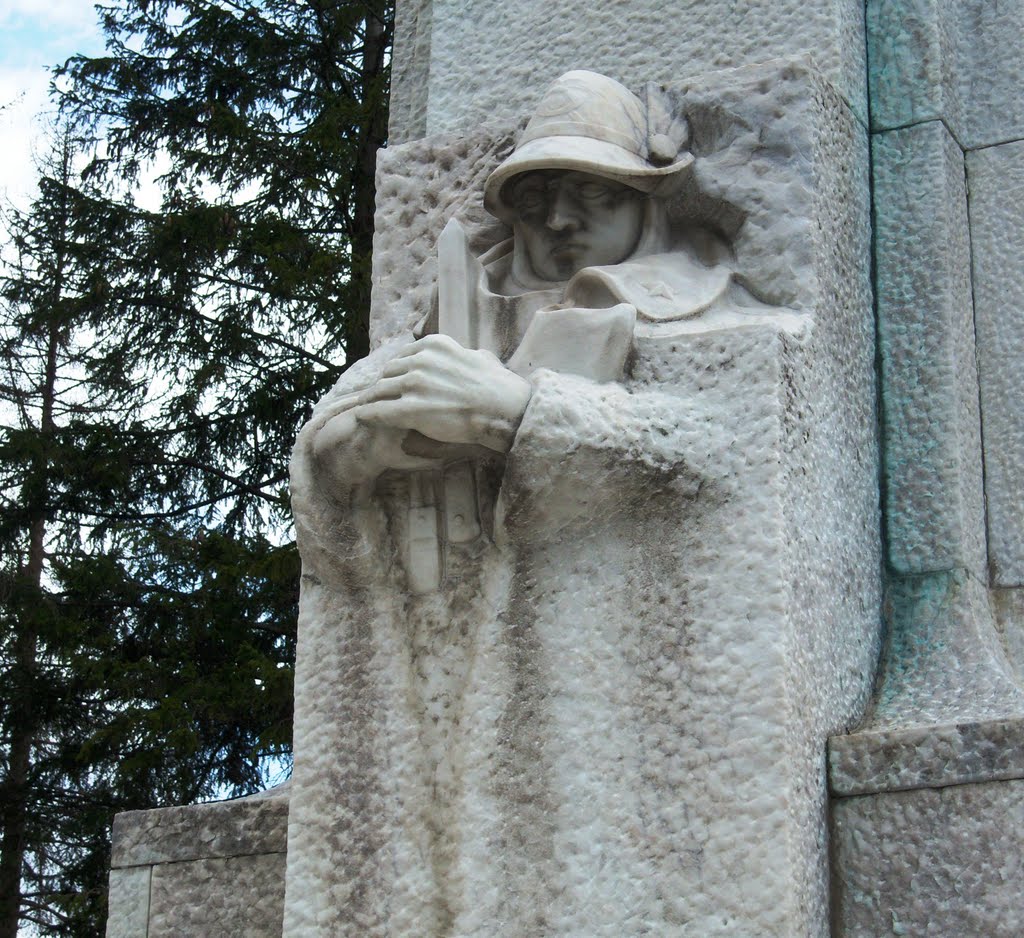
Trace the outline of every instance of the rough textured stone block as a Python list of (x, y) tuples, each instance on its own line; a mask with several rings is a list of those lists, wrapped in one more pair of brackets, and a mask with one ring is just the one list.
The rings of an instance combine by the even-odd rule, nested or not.
[[(781, 64), (715, 74), (671, 87), (691, 118), (700, 190), (673, 210), (717, 223), (729, 233), (742, 279), (764, 302), (797, 308), (808, 328), (791, 333), (774, 325), (636, 334), (629, 381), (596, 385), (571, 374), (540, 372), (502, 476), (491, 540), (434, 594), (410, 595), (385, 526), (408, 515), (409, 482), (390, 479), (367, 508), (310, 484), (309, 433), (299, 440), (292, 487), (304, 564), (296, 685), (296, 761), (290, 822), (285, 934), (293, 938), (443, 934), (617, 937), (636, 934), (823, 936), (827, 931), (825, 736), (855, 722), (870, 692), (877, 653), (879, 542), (865, 132), (834, 90), (807, 69)], [(484, 179), (512, 138), (485, 127), (463, 142), (444, 136), (395, 147), (382, 160), (375, 266), (375, 339), (385, 341), (427, 312), (433, 280), (433, 238), (452, 212), (463, 216), (474, 250), (503, 235), (472, 214)], [(359, 386), (389, 352), (384, 345), (348, 373), (339, 392)]]
[(570, 68), (589, 68), (631, 85), (650, 80), (666, 82), (713, 69), (760, 63), (776, 58), (808, 54), (859, 115), (865, 115), (863, 8), (856, 0), (777, 1), (770, 4), (719, 0), (691, 3), (654, 0), (632, 3), (627, 13), (619, 4), (594, 4), (586, 0), (564, 0), (556, 5), (542, 0), (521, 0), (516, 4), (476, 3), (465, 0), (414, 0), (399, 4), (396, 60), (404, 58), (393, 85), (392, 143), (404, 142), (430, 134), (465, 132), (487, 120), (513, 120), (530, 110), (546, 84)]
[(151, 870), (149, 866), (124, 869), (112, 869), (109, 878), (108, 905), (109, 911), (106, 938), (147, 938), (150, 904)]
[(1024, 715), (1024, 698), (994, 624), (987, 588), (975, 578), (960, 571), (913, 577), (895, 577), (890, 581), (886, 604), (889, 638), (877, 688), (868, 716), (856, 733), (830, 739), (830, 779), (833, 791), (840, 794), (949, 784), (981, 778), (1015, 776), (1024, 765), (1021, 744)]
[(940, 787), (981, 781), (1024, 778), (1024, 718), (875, 730), (834, 738), (830, 742), (830, 786), (834, 795), (845, 796), (928, 787)]
[(122, 813), (115, 817), (111, 863), (114, 868), (137, 866), (202, 858), (224, 857), (285, 851), (287, 833), (288, 801), (285, 796), (237, 799), (232, 801)]
[(951, 7), (949, 0), (867, 0), (867, 43), (872, 126), (874, 130), (895, 128), (931, 120), (943, 119), (961, 133), (963, 128), (963, 104), (954, 72), (957, 45), (955, 7)]
[(1024, 240), (1024, 143), (1019, 142), (972, 152), (968, 156), (971, 231), (974, 259), (974, 282), (978, 354), (984, 424), (985, 480), (988, 515), (988, 547), (993, 585), (1003, 587), (1024, 586), (1024, 527), (1021, 523), (1021, 507), (1024, 503), (1024, 388), (1020, 369), (1024, 354), (1024, 267), (1021, 263), (1021, 246)]
[(934, 121), (873, 137), (875, 194), (877, 294), (882, 370), (882, 398), (884, 421), (884, 477), (889, 561), (898, 573), (921, 573), (964, 566), (983, 579), (986, 567), (980, 416), (970, 275), (970, 250), (963, 154), (941, 123)]
[(153, 868), (150, 918), (147, 938), (213, 938), (217, 936), (237, 936), (247, 938), (280, 938), (283, 909), (286, 858), (282, 852), (256, 855), (160, 864)]
[(833, 807), (835, 910), (837, 938), (879, 938), (884, 935), (901, 935), (910, 938), (1015, 938), (1024, 932), (1024, 861), (1024, 780), (1005, 781), (898, 792), (839, 799)]
[(973, 149), (1024, 136), (1024, 99), (1020, 94), (1024, 63), (1024, 8), (1015, 0), (868, 0), (868, 42), (873, 126), (879, 130), (937, 118), (944, 119), (964, 148)]
[(279, 938), (282, 925), (288, 812), (288, 785), (255, 796), (224, 802), (117, 814), (114, 825), (107, 938), (208, 938), (215, 935), (242, 935), (255, 938)]
[(431, 26), (433, 0), (398, 0), (396, 7), (395, 38), (391, 63), (391, 89), (389, 109), (389, 143), (392, 145), (409, 141), (425, 134), (429, 85)]
[(990, 592), (997, 625), (1010, 662), (1019, 682), (1024, 683), (1024, 589), (1013, 588), (1009, 589), (995, 589)]

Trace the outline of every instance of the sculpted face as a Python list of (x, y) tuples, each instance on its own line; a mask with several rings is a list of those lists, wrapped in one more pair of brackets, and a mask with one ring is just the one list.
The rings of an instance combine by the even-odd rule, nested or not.
[(644, 214), (644, 194), (621, 183), (583, 172), (558, 170), (540, 170), (520, 175), (509, 182), (508, 202), (516, 209), (519, 221), (516, 235), (522, 239), (534, 274), (544, 280), (563, 281), (585, 267), (616, 264), (630, 256), (638, 243), (642, 230)]

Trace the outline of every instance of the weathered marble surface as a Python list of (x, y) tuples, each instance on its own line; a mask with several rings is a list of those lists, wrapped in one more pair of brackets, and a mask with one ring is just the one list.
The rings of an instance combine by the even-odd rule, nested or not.
[[(846, 208), (829, 189), (855, 177), (860, 187), (866, 166), (841, 165), (851, 152), (862, 153), (865, 136), (844, 117), (829, 125), (821, 111), (838, 116), (843, 106), (835, 91), (804, 61), (771, 63), (674, 82), (666, 88), (680, 110), (689, 114), (695, 163), (694, 182), (669, 206), (672, 216), (715, 226), (731, 239), (740, 280), (755, 286), (757, 296), (773, 306), (810, 309), (824, 290), (846, 294), (850, 288), (838, 282), (821, 284), (814, 218), (820, 215), (822, 225), (834, 224)], [(508, 235), (508, 229), (484, 210), (480, 195), (486, 178), (511, 151), (524, 120), (504, 125), (492, 123), (467, 136), (439, 135), (382, 150), (378, 162), (371, 334), (374, 346), (409, 330), (429, 312), (437, 274), (436, 242), (448, 220), (455, 215), (464, 223), (472, 250), (480, 252)], [(858, 290), (870, 272), (853, 271)], [(841, 193), (844, 199), (860, 198), (865, 192)], [(850, 250), (844, 242), (836, 250)]]
[(829, 786), (835, 796), (844, 796), (1024, 778), (1024, 718), (901, 727), (873, 730), (830, 740)]
[(288, 808), (287, 785), (252, 797), (232, 801), (118, 814), (114, 825), (107, 938), (208, 938), (215, 935), (243, 935), (247, 938), (280, 938), (284, 897)]
[(417, 0), (399, 5), (390, 131), (392, 144), (441, 133), (466, 133), (485, 121), (509, 122), (530, 111), (546, 84), (571, 68), (590, 68), (637, 88), (645, 81), (675, 82), (681, 76), (802, 55), (812, 55), (817, 67), (862, 118), (866, 115), (863, 5), (855, 0), (776, 0), (770, 4), (713, 0), (684, 4), (634, 0), (626, 11), (618, 4), (594, 4), (586, 0), (564, 0), (556, 5), (542, 0), (521, 0), (515, 4), (476, 3), (465, 0)]
[(174, 862), (187, 859), (229, 857), (245, 854), (282, 852), (285, 848), (288, 810), (288, 798), (279, 795), (265, 798), (248, 798), (190, 806), (120, 813), (115, 819), (113, 839), (112, 866), (116, 868)]
[(971, 286), (971, 252), (963, 153), (941, 122), (935, 121), (873, 136), (876, 280), (884, 424), (884, 488), (889, 562), (898, 574), (917, 574), (963, 567), (982, 580), (987, 574), (980, 414)]
[(974, 295), (984, 432), (989, 560), (993, 587), (1024, 587), (1024, 526), (1021, 522), (1021, 510), (1024, 505), (1024, 385), (1021, 380), (1021, 366), (1024, 359), (1024, 264), (1020, 263), (1024, 235), (1024, 141), (973, 151), (967, 158), (974, 271)]
[(110, 911), (106, 933), (106, 938), (146, 938), (149, 924), (150, 902), (152, 867), (148, 866), (141, 866), (122, 869), (113, 868), (110, 873), (108, 889), (108, 907)]
[[(297, 505), (304, 557), (285, 933), (291, 936), (437, 934), (468, 936), (677, 934), (790, 936), (827, 934), (825, 736), (850, 727), (868, 698), (876, 658), (879, 551), (868, 246), (866, 134), (840, 96), (810, 70), (790, 63), (716, 74), (669, 89), (691, 114), (702, 197), (691, 192), (674, 211), (723, 225), (732, 238), (743, 279), (765, 301), (805, 312), (809, 327), (794, 334), (764, 326), (640, 338), (628, 386), (541, 372), (503, 476), (493, 541), (442, 596), (409, 598), (381, 527), (375, 546), (352, 536), (341, 516)], [(455, 211), (480, 246), (499, 233), (475, 211), (485, 176), (509, 150), (510, 132), (485, 129), (463, 141), (444, 136), (390, 148), (382, 164), (375, 265), (375, 340), (385, 344), (427, 311), (433, 278), (432, 237)]]
[(1019, 740), (1024, 697), (997, 631), (986, 585), (961, 570), (910, 577), (891, 577), (887, 592), (886, 612), (889, 636), (874, 699), (866, 717), (856, 733), (830, 740), (830, 771), (833, 790), (839, 793), (907, 788), (986, 778), (987, 767), (999, 778), (1015, 777), (1020, 760), (1018, 743), (1003, 753), (995, 751), (1001, 743)]
[(286, 856), (279, 852), (161, 864), (153, 866), (150, 917), (146, 938), (212, 938), (216, 936), (243, 936), (247, 938), (280, 938), (284, 894)]
[(841, 799), (834, 802), (832, 832), (834, 844), (835, 938), (878, 938), (883, 935), (901, 935), (910, 938), (981, 938), (1014, 938), (1024, 932), (1024, 861), (1024, 780), (896, 792)]
[(1024, 589), (1017, 588), (991, 590), (990, 596), (996, 624), (1009, 661), (1019, 683), (1024, 684)]
[(1024, 75), (1024, 8), (1014, 0), (867, 0), (868, 44), (872, 121), (875, 129), (887, 129), (934, 119), (943, 119), (960, 144), (968, 150), (1024, 137), (1024, 100), (1019, 92)]

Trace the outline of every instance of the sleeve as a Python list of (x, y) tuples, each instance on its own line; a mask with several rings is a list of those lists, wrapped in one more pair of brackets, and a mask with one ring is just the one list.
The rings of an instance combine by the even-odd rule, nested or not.
[(371, 552), (366, 534), (385, 523), (367, 493), (374, 480), (367, 477), (364, 468), (364, 450), (370, 440), (356, 438), (342, 455), (340, 472), (337, 464), (328, 481), (315, 453), (316, 438), (331, 419), (347, 407), (352, 395), (373, 384), (379, 377), (385, 365), (412, 340), (411, 336), (403, 336), (385, 344), (347, 370), (328, 394), (316, 406), (309, 420), (300, 431), (292, 455), (290, 466), (291, 502), (305, 575), (325, 576), (342, 566), (361, 563)]
[(667, 389), (599, 382), (543, 369), (532, 376), (534, 390), (507, 461), (500, 497), (499, 516), (504, 526), (526, 523), (545, 536), (562, 535), (577, 522), (591, 523), (639, 511), (655, 492), (692, 500), (702, 488), (719, 480), (717, 467), (731, 443), (717, 421), (696, 401)]

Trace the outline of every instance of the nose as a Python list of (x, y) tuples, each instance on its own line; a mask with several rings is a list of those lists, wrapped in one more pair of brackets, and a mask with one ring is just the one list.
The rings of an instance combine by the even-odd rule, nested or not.
[(550, 200), (548, 214), (546, 220), (546, 226), (553, 231), (574, 231), (580, 227), (580, 218), (571, 198), (564, 188), (559, 186), (550, 193)]

